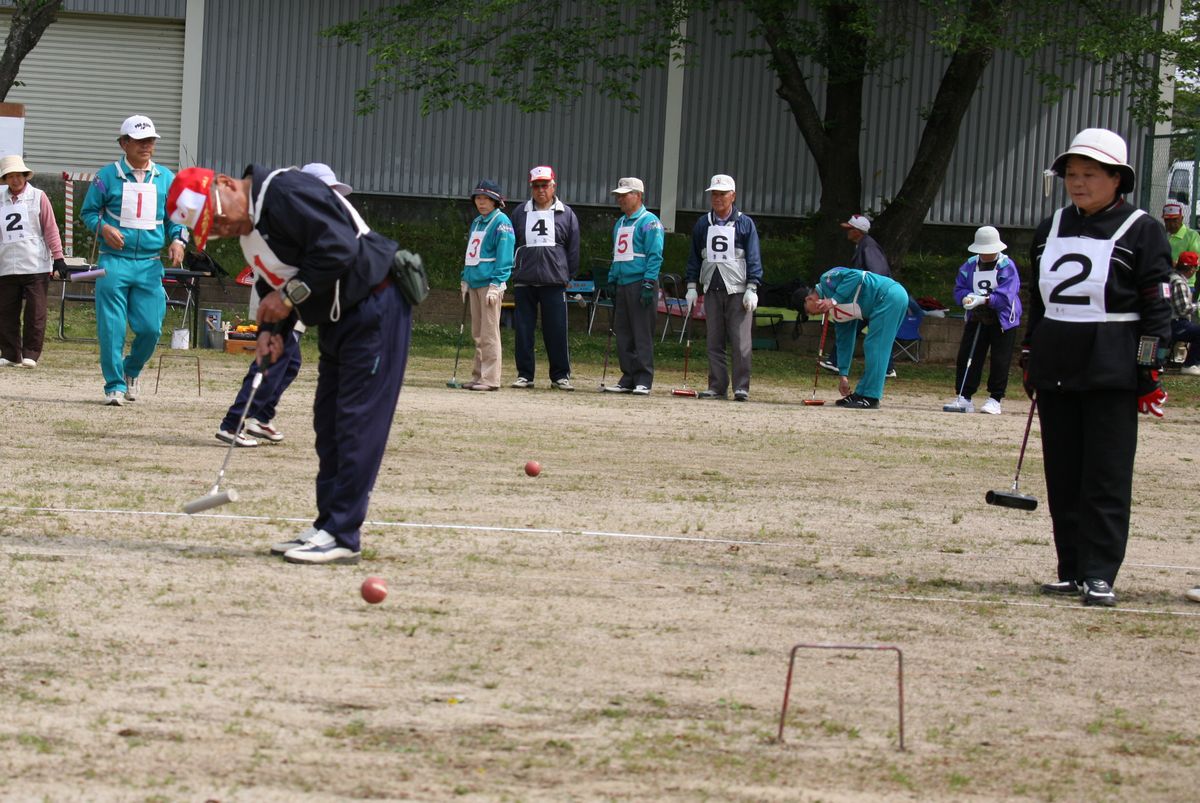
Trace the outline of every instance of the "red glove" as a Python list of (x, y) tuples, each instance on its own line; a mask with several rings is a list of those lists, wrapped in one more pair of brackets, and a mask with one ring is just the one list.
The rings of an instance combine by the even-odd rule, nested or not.
[(1162, 385), (1159, 370), (1151, 368), (1141, 370), (1138, 385), (1138, 412), (1142, 414), (1151, 414), (1160, 418), (1164, 417), (1163, 408), (1169, 396)]

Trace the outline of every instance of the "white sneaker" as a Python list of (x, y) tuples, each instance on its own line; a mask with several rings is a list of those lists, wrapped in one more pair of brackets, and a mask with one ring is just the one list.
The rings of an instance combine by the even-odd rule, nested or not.
[(534, 387), (534, 382), (524, 377), (518, 377), (509, 387), (515, 388), (526, 389)]
[(971, 413), (976, 410), (972, 401), (961, 396), (957, 396), (955, 399), (948, 403), (945, 407), (952, 407)]
[(1197, 586), (1185, 592), (1185, 598), (1194, 602), (1200, 603), (1200, 586)]
[(120, 406), (124, 405), (126, 400), (125, 395), (122, 391), (113, 391), (105, 394), (105, 405), (110, 406)]
[(644, 385), (638, 385), (630, 392), (634, 395), (639, 395), (646, 396), (650, 395), (651, 389)]
[(236, 435), (233, 433), (223, 430), (218, 430), (215, 436), (217, 439), (227, 444), (236, 443), (237, 447), (255, 447), (259, 445), (258, 441), (245, 435), (244, 432)]
[(606, 385), (602, 387), (603, 392), (616, 393), (630, 393), (631, 389), (619, 384), (612, 385)]
[(20, 363), (13, 361), (8, 360), (5, 358), (0, 357), (0, 367), (18, 367)]
[(130, 402), (136, 401), (141, 395), (140, 377), (134, 377), (126, 376), (125, 379), (126, 384), (125, 399)]
[(897, 378), (897, 374), (894, 368), (888, 370), (885, 374), (885, 378)]
[(836, 364), (825, 358), (818, 363), (821, 368), (833, 373), (838, 373), (839, 369)]
[(574, 387), (569, 377), (564, 377), (554, 381), (551, 384), (551, 388), (564, 391), (573, 391)]
[(244, 427), (244, 432), (252, 436), (262, 438), (274, 443), (281, 442), (284, 438), (283, 433), (274, 428), (269, 422), (262, 422), (254, 418), (247, 418)]
[(313, 527), (310, 527), (287, 541), (279, 542), (270, 547), (271, 554), (278, 555), (282, 555), (291, 550), (303, 546), (320, 531)]
[(1002, 413), (1001, 402), (995, 398), (989, 397), (985, 403), (984, 402), (979, 412), (992, 415), (999, 415)]
[(1190, 366), (1185, 366), (1181, 367), (1180, 372), (1183, 375), (1200, 376), (1200, 365), (1192, 365)]
[(30, 358), (22, 358), (20, 365), (24, 368), (33, 369), (37, 367), (37, 361)]
[(284, 560), (291, 563), (315, 565), (322, 564), (357, 564), (361, 558), (361, 553), (339, 545), (331, 534), (323, 530), (319, 530), (316, 534), (310, 537), (303, 546), (294, 548), (284, 553)]

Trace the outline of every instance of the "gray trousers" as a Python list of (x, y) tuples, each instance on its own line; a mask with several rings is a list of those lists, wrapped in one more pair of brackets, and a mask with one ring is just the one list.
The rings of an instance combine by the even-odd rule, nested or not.
[[(656, 302), (644, 307), (641, 303), (642, 281), (615, 287), (613, 329), (616, 341), (618, 361), (622, 372), (619, 382), (620, 386), (632, 389), (638, 385), (643, 385), (650, 389), (653, 385), (654, 327), (657, 311)], [(653, 290), (656, 300), (658, 287), (657, 281)]]
[(729, 372), (727, 368), (727, 345), (732, 364), (733, 390), (749, 391), (751, 371), (753, 313), (744, 310), (742, 293), (730, 294), (723, 289), (705, 294), (706, 335), (709, 370), (708, 389), (721, 395), (726, 395), (729, 384)]

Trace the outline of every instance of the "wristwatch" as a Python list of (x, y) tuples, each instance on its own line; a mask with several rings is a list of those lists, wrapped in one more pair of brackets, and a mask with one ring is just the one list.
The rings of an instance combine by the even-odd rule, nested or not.
[(302, 303), (310, 296), (311, 291), (308, 285), (298, 279), (293, 278), (284, 284), (280, 290), (282, 296), (285, 304), (289, 307), (293, 307)]

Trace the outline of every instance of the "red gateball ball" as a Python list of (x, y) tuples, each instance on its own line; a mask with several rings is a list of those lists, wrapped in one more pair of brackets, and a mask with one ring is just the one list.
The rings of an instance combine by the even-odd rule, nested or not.
[(525, 465), (524, 469), (526, 474), (531, 477), (535, 477), (539, 475), (541, 470), (540, 464), (536, 461), (530, 460)]
[(363, 600), (371, 604), (377, 604), (381, 602), (386, 598), (388, 591), (386, 582), (383, 578), (375, 576), (369, 576), (363, 582), (360, 589)]

